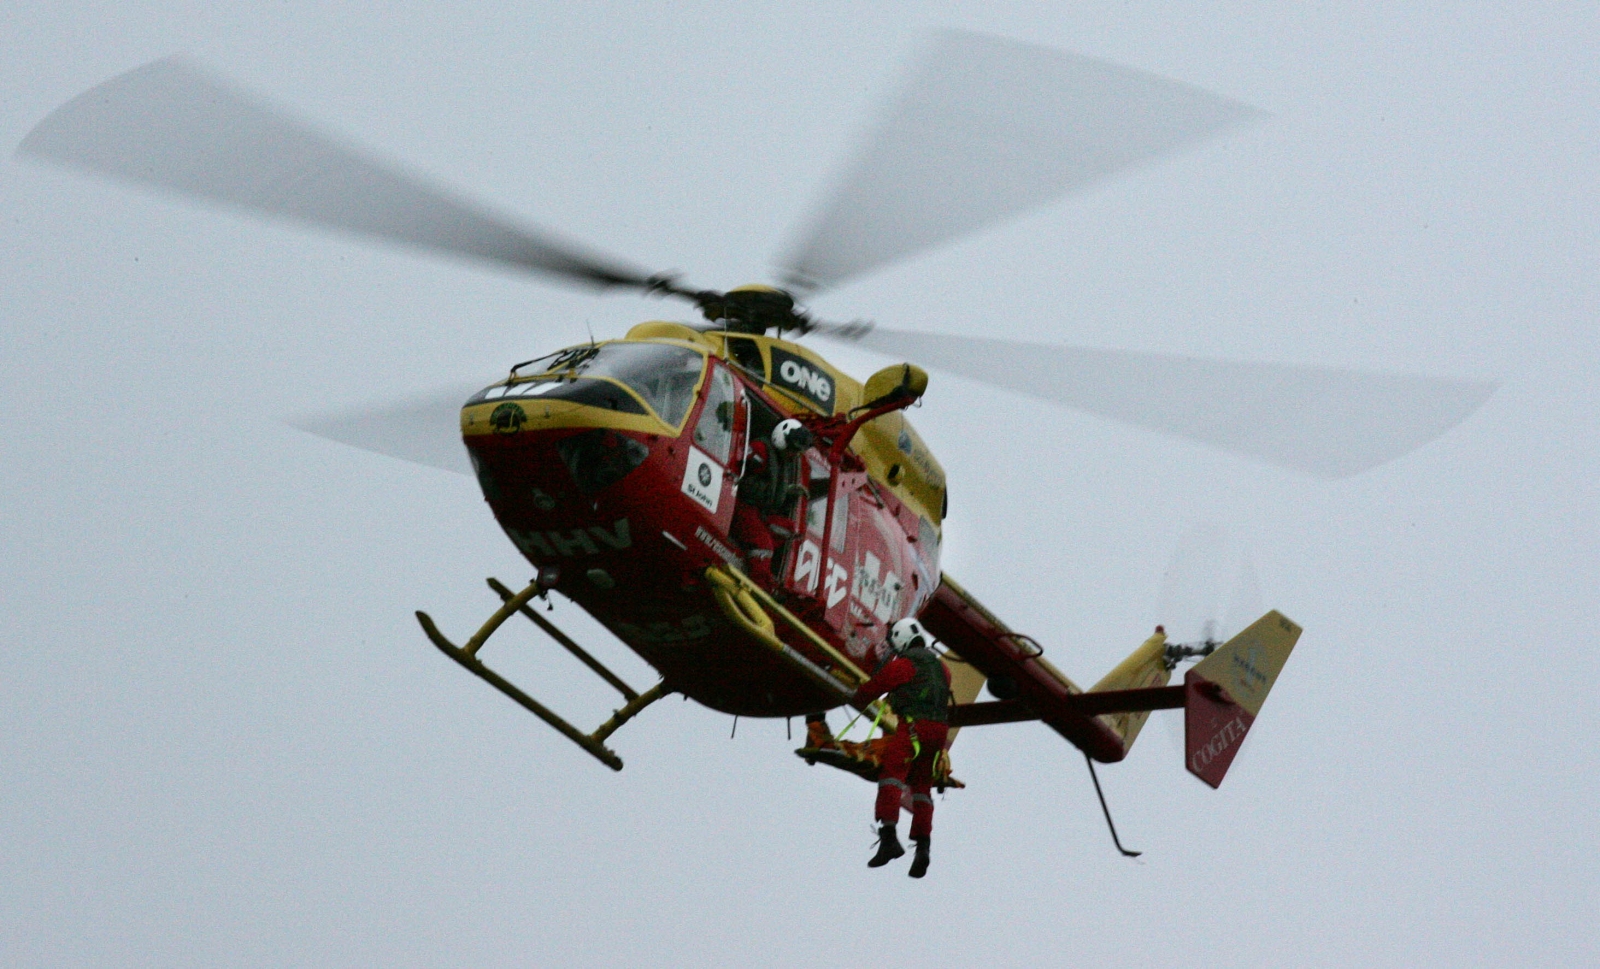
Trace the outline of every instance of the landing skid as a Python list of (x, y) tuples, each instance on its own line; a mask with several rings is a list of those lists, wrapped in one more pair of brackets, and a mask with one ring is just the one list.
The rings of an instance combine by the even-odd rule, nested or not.
[[(603, 743), (615, 731), (645, 708), (669, 692), (664, 681), (641, 693), (634, 690), (553, 624), (527, 606), (529, 601), (547, 591), (537, 580), (515, 595), (493, 577), (487, 583), (503, 599), (503, 604), (464, 645), (458, 647), (443, 636), (426, 612), (415, 613), (423, 630), (433, 644), (448, 656), (523, 707), (613, 770), (622, 771), (623, 761)], [(512, 614), (519, 612), (528, 618), (624, 696), (626, 703), (592, 733), (584, 733), (502, 677), (477, 658), (478, 652), (490, 637)]]

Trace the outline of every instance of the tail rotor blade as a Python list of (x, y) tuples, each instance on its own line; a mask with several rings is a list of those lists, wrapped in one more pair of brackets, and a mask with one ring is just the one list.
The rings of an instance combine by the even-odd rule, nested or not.
[(650, 288), (653, 283), (642, 271), (537, 230), (524, 227), (351, 148), (259, 102), (188, 59), (175, 57), (152, 62), (89, 90), (47, 116), (22, 142), (18, 153), (86, 170), (121, 181), (136, 183), (271, 216), (537, 272), (590, 287), (624, 286)]
[(1230, 541), (1227, 529), (1212, 522), (1198, 522), (1188, 526), (1181, 535), (1162, 574), (1154, 616), (1165, 628), (1171, 642), (1184, 643), (1202, 640), (1208, 637), (1208, 627), (1213, 626), (1224, 591), (1220, 574), (1222, 562), (1226, 559)]
[(1460, 423), (1486, 401), (1496, 388), (1494, 383), (1299, 365), (1217, 360), (1166, 354), (1045, 345), (858, 326), (819, 328), (818, 333), (922, 365), (1122, 422), (1195, 441), (1325, 479), (1350, 477), (1412, 452)]
[(806, 289), (830, 286), (903, 257), (1024, 212), (1259, 115), (1254, 109), (1182, 83), (1086, 57), (971, 33), (942, 31), (916, 64), (904, 88), (840, 176), (832, 194), (815, 209), (805, 228), (776, 261), (789, 283)]
[(1241, 549), (1239, 567), (1227, 606), (1223, 628), (1219, 638), (1230, 638), (1246, 627), (1257, 617), (1265, 612), (1259, 578), (1248, 549)]

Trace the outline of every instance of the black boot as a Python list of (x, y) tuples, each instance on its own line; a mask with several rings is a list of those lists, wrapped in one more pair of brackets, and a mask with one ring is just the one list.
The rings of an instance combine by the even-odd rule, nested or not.
[(926, 873), (930, 863), (930, 849), (931, 835), (912, 838), (915, 848), (915, 855), (908, 873), (911, 878), (922, 878)]
[(895, 859), (904, 855), (905, 851), (898, 838), (896, 827), (893, 823), (884, 822), (880, 824), (879, 833), (878, 849), (876, 855), (868, 862), (868, 866), (873, 868), (880, 867)]

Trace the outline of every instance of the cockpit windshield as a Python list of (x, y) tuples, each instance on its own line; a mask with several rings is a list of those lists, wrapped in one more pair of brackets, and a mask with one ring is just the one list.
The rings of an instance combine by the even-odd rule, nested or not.
[[(491, 387), (474, 396), (469, 404), (485, 400), (520, 398), (560, 399), (630, 413), (645, 413), (636, 400), (616, 385), (620, 383), (635, 392), (666, 424), (680, 425), (694, 401), (694, 390), (705, 367), (705, 356), (695, 350), (663, 344), (639, 342), (616, 342), (571, 348), (512, 368), (512, 382)], [(546, 368), (530, 380), (521, 370), (542, 363)]]
[(583, 377), (608, 377), (619, 381), (638, 393), (657, 415), (668, 424), (677, 425), (684, 419), (693, 402), (693, 393), (705, 366), (705, 356), (693, 350), (664, 344), (635, 342), (614, 342), (592, 347), (582, 347), (559, 354), (547, 369), (546, 373), (568, 373)]

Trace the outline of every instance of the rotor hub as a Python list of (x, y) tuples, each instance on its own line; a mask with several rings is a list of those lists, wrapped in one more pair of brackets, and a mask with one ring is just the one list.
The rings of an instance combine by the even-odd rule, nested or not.
[(780, 331), (803, 328), (808, 321), (808, 316), (797, 310), (794, 296), (779, 288), (763, 285), (748, 285), (720, 293), (699, 294), (696, 301), (708, 321), (722, 323), (729, 331), (759, 335), (772, 328)]

